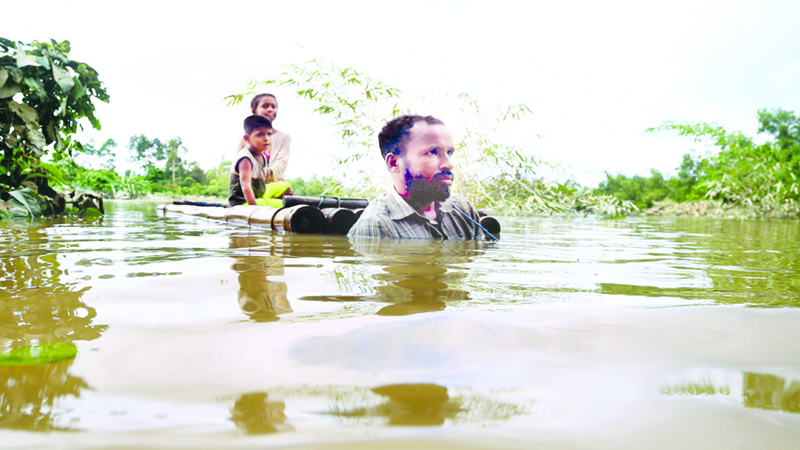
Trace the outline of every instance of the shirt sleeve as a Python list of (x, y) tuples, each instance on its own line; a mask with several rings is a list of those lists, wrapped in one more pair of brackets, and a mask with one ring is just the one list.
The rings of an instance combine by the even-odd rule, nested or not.
[(284, 174), (288, 166), (290, 155), (291, 136), (281, 131), (282, 138), (278, 143), (274, 151), (270, 151), (270, 162), (269, 167), (272, 172), (272, 177), (267, 181), (285, 181)]

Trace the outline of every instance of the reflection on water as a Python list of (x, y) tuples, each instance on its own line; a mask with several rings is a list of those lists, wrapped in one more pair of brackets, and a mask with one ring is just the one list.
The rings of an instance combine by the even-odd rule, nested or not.
[(235, 235), (230, 237), (230, 248), (238, 250), (230, 253), (235, 261), (231, 266), (232, 270), (238, 274), (239, 289), (238, 294), (238, 301), (241, 311), (252, 319), (259, 322), (265, 322), (278, 320), (278, 315), (283, 313), (292, 312), (287, 296), (287, 283), (268, 280), (268, 276), (284, 276), (284, 259), (270, 254), (270, 246), (264, 246), (262, 240), (264, 236)]
[(334, 411), (332, 415), (343, 418), (368, 418), (375, 417), (385, 419), (388, 425), (442, 425), (446, 419), (453, 420), (462, 410), (460, 401), (449, 397), (447, 387), (432, 384), (399, 384), (376, 387), (371, 391), (385, 398), (385, 402), (376, 406), (359, 408), (348, 411)]
[(635, 284), (601, 283), (599, 291), (607, 294), (711, 300), (724, 304), (742, 304), (771, 307), (800, 306), (800, 223), (793, 221), (768, 222), (696, 219), (674, 219), (665, 223), (657, 223), (659, 236), (652, 232), (653, 226), (645, 222), (641, 228), (642, 235), (668, 239), (667, 246), (650, 255), (663, 258), (678, 270), (687, 274), (699, 271), (707, 281), (703, 283), (685, 283), (681, 286), (650, 285), (647, 281)]
[(282, 401), (268, 401), (268, 394), (265, 392), (256, 392), (242, 395), (236, 399), (235, 403), (231, 411), (231, 420), (235, 423), (236, 427), (246, 434), (262, 434), (273, 433), (281, 431), (291, 431), (295, 428), (286, 423), (287, 419), (285, 414), (286, 404)]
[[(800, 382), (794, 380), (788, 381), (784, 378), (770, 374), (743, 372), (742, 387), (742, 402), (745, 407), (767, 410), (776, 410), (795, 413), (800, 413)], [(695, 396), (730, 395), (730, 390), (727, 386), (714, 383), (710, 377), (703, 377), (699, 380), (685, 380), (679, 383), (667, 385), (661, 388), (661, 393), (669, 395), (691, 395)]]
[(360, 258), (357, 264), (350, 264), (348, 260), (334, 272), (342, 290), (364, 292), (356, 295), (306, 296), (302, 300), (343, 301), (373, 301), (391, 304), (380, 309), (377, 315), (396, 316), (444, 310), (447, 304), (470, 299), (469, 293), (464, 289), (468, 271), (466, 267), (481, 251), (482, 243), (470, 241), (465, 242), (447, 241), (401, 241), (366, 239), (353, 239), (352, 243), (356, 256)]
[(800, 413), (800, 382), (795, 380), (787, 384), (786, 379), (774, 375), (745, 372), (743, 390), (744, 406), (751, 408), (756, 408), (770, 410), (778, 410), (795, 413)]
[(686, 380), (682, 382), (665, 386), (661, 388), (661, 393), (669, 395), (700, 395), (704, 396), (717, 395), (730, 395), (730, 390), (728, 387), (723, 385), (719, 386), (715, 385), (710, 378), (703, 377), (699, 380)]
[(79, 398), (81, 391), (90, 387), (84, 380), (69, 373), (72, 360), (29, 366), (0, 366), (0, 425), (0, 429), (7, 429), (37, 431), (72, 430), (74, 425), (71, 421), (64, 421), (56, 406), (57, 401), (68, 396)]
[[(63, 447), (143, 447), (163, 444), (153, 434), (176, 440), (195, 435), (194, 446), (175, 440), (161, 446), (219, 448), (319, 444), (316, 439), (414, 439), (414, 432), (459, 443), (494, 427), (486, 448), (564, 441), (564, 447), (630, 448), (625, 442), (664, 442), (663, 448), (698, 448), (687, 440), (712, 430), (723, 430), (701, 442), (704, 447), (733, 448), (740, 442), (769, 442), (771, 448), (795, 448), (800, 435), (797, 370), (800, 364), (800, 224), (635, 218), (620, 220), (565, 218), (505, 220), (502, 243), (353, 241), (341, 236), (295, 235), (227, 226), (200, 218), (158, 217), (152, 204), (116, 203), (101, 222), (87, 224), (77, 220), (0, 224), (0, 351), (52, 344), (76, 345), (77, 357), (57, 362), (0, 367), (0, 440), (4, 446), (37, 448), (51, 430), (81, 430), (85, 433), (53, 433), (52, 439), (85, 439)], [(616, 440), (608, 435), (634, 417), (637, 423)], [(710, 375), (696, 377), (699, 366)], [(424, 430), (392, 425), (428, 426)], [(672, 380), (675, 373), (694, 375)]]
[[(71, 344), (75, 341), (86, 341), (98, 339), (108, 326), (93, 324), (97, 311), (83, 302), (82, 298), (90, 287), (78, 288), (63, 282), (62, 278), (69, 278), (55, 253), (45, 253), (40, 250), (49, 242), (45, 227), (34, 226), (14, 230), (12, 239), (4, 239), (4, 253), (0, 259), (0, 288), (0, 352), (47, 344)], [(70, 423), (62, 423), (56, 405), (58, 400), (68, 396), (79, 398), (82, 390), (90, 387), (84, 380), (68, 373), (74, 359), (55, 362), (43, 362), (31, 358), (28, 365), (24, 360), (13, 366), (0, 365), (0, 428), (37, 431), (62, 430), (73, 429)]]
[(462, 388), (451, 389), (437, 384), (421, 383), (417, 384), (394, 384), (368, 388), (324, 385), (275, 387), (269, 391), (280, 396), (281, 401), (267, 401), (268, 396), (266, 392), (251, 393), (238, 397), (231, 412), (237, 427), (249, 433), (293, 430), (286, 416), (286, 410), (291, 411), (293, 405), (319, 405), (322, 411), (317, 412), (348, 425), (375, 426), (390, 425), (413, 426), (438, 426), (448, 423), (482, 423), (499, 422), (531, 414), (533, 400), (514, 392), (503, 393), (514, 401), (502, 401), (489, 394)]

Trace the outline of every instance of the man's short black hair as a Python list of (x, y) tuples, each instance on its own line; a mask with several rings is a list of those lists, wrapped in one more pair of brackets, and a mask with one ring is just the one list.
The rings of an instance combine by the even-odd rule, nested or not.
[(260, 129), (272, 129), (272, 125), (271, 121), (267, 117), (259, 115), (251, 115), (244, 120), (244, 128), (245, 134), (250, 135), (254, 131)]
[(270, 97), (274, 99), (277, 105), (277, 99), (274, 94), (266, 93), (262, 93), (253, 97), (251, 101), (251, 110), (257, 109), (260, 99), (264, 97)]
[(443, 125), (443, 122), (431, 116), (409, 115), (402, 115), (391, 120), (386, 123), (378, 136), (380, 150), (383, 158), (385, 159), (388, 153), (401, 154), (403, 150), (402, 145), (403, 139), (407, 137), (411, 128), (415, 123), (422, 122), (432, 125)]

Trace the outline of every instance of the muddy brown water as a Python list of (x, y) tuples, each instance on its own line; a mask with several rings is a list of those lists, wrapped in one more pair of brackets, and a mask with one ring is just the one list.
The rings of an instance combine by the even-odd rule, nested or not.
[(78, 356), (57, 361), (0, 365), (0, 448), (531, 448), (666, 449), (799, 448), (800, 429), (800, 223), (698, 219), (629, 218), (615, 221), (592, 218), (504, 219), (501, 243), (352, 241), (344, 237), (276, 234), (263, 230), (229, 227), (201, 218), (156, 215), (154, 203), (112, 202), (105, 217), (95, 222), (72, 220), (0, 223), (0, 352), (49, 344), (73, 344)]

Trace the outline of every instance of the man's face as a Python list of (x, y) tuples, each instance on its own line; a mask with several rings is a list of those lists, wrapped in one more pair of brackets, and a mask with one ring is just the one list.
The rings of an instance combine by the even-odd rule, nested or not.
[(243, 136), (245, 140), (251, 149), (261, 152), (266, 152), (271, 143), (272, 129), (268, 128), (258, 128), (248, 135)]
[(439, 124), (433, 125), (423, 122), (416, 122), (409, 131), (409, 134), (401, 144), (405, 150), (400, 156), (400, 169), (404, 171), (404, 179), (407, 193), (409, 198), (416, 200), (442, 202), (450, 196), (450, 190), (454, 177), (452, 172), (453, 166), (451, 158), (454, 151), (453, 138), (444, 125)]
[(274, 121), (277, 115), (278, 106), (277, 101), (275, 98), (269, 96), (265, 96), (260, 98), (256, 108), (253, 111), (254, 114), (261, 115), (266, 117), (270, 119), (270, 121)]

